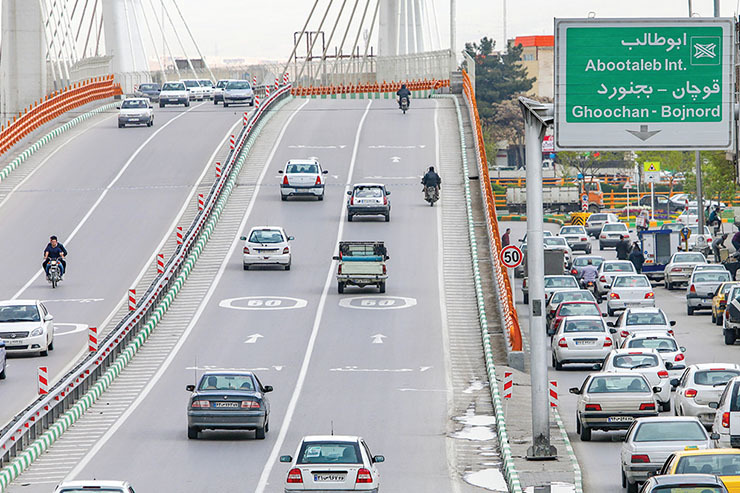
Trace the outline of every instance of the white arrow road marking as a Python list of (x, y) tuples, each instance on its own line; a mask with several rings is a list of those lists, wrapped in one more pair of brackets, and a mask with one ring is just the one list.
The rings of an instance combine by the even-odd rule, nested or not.
[(366, 176), (365, 179), (373, 179), (394, 180), (415, 180), (420, 178), (420, 176)]
[[(271, 369), (268, 367), (248, 368), (236, 367), (222, 367), (214, 365), (204, 365), (202, 366), (190, 366), (185, 368), (186, 370), (207, 371), (253, 371), (251, 372), (260, 371), (268, 371)], [(278, 368), (283, 368), (282, 366)]]
[(372, 339), (372, 344), (383, 344), (383, 339), (387, 337), (387, 336), (381, 334), (378, 334), (371, 336), (373, 340)]
[(254, 335), (250, 335), (246, 341), (243, 343), (248, 344), (252, 344), (256, 343), (259, 338), (263, 338), (264, 337), (260, 334), (252, 334)]
[(401, 158), (397, 156), (394, 156), (390, 158), (393, 163), (399, 163), (401, 160)]
[(283, 366), (273, 366), (273, 367), (276, 371), (280, 371), (285, 367)]
[(424, 372), (432, 368), (431, 366), (421, 366), (419, 370), (420, 372)]

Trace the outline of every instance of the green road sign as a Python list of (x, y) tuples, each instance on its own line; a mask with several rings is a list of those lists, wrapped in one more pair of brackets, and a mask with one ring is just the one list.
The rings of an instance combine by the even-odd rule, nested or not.
[(557, 149), (726, 149), (732, 146), (734, 128), (733, 51), (734, 31), (732, 19), (629, 19), (555, 19), (556, 76), (555, 145)]

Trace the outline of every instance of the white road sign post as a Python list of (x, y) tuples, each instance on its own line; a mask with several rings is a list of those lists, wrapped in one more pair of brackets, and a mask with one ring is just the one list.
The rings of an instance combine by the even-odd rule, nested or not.
[(670, 18), (666, 19), (555, 19), (555, 150), (589, 150), (594, 149), (627, 150), (654, 149), (681, 150), (712, 149), (721, 150), (732, 149), (734, 140), (734, 36), (733, 18)]

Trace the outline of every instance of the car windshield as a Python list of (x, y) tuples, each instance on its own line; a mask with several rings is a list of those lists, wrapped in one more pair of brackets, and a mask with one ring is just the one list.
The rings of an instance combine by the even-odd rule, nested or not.
[(578, 284), (576, 280), (571, 276), (554, 277), (550, 277), (546, 276), (544, 286), (546, 288), (571, 288), (569, 287), (577, 288)]
[(228, 90), (245, 90), (250, 89), (250, 84), (246, 81), (232, 81), (227, 83), (226, 88)]
[(664, 230), (679, 231), (685, 227), (686, 226), (680, 223), (668, 223), (662, 225), (661, 229)]
[(613, 283), (613, 287), (651, 287), (650, 283), (645, 276), (617, 276)]
[(603, 231), (611, 232), (615, 232), (620, 231), (620, 232), (627, 231), (627, 226), (621, 223), (612, 223), (610, 224), (605, 224), (603, 227)]
[(75, 492), (84, 493), (89, 493), (93, 491), (97, 493), (124, 493), (125, 490), (122, 488), (106, 487), (99, 487), (95, 486), (94, 488), (88, 487), (65, 487), (60, 489), (57, 493), (71, 493)]
[(549, 246), (567, 246), (567, 242), (564, 238), (554, 237), (545, 237), (544, 239), (543, 237), (544, 245)]
[(147, 101), (141, 100), (124, 100), (121, 106), (122, 109), (129, 109), (133, 108), (144, 109), (148, 108), (148, 104)]
[(316, 174), (319, 172), (318, 165), (314, 164), (288, 164), (286, 168), (286, 173), (292, 174), (297, 173)]
[(604, 258), (592, 257), (578, 257), (574, 259), (573, 264), (574, 266), (581, 267), (587, 265), (590, 259), (593, 265), (598, 268), (604, 261)]
[(649, 349), (655, 349), (659, 352), (674, 352), (678, 350), (676, 341), (671, 338), (665, 337), (649, 337), (645, 338), (635, 339), (628, 342), (627, 346), (628, 348)]
[(568, 226), (561, 228), (560, 233), (561, 234), (584, 234), (585, 236), (585, 230), (580, 226)]
[(729, 292), (735, 285), (730, 282), (728, 283), (724, 283), (721, 288), (721, 292), (723, 295), (727, 295)]
[(631, 312), (626, 315), (626, 325), (630, 326), (637, 325), (666, 325), (666, 321), (664, 315), (660, 310), (656, 312), (649, 312), (645, 313), (637, 312)]
[(588, 218), (587, 222), (607, 221), (607, 214), (593, 214)]
[(698, 385), (719, 386), (723, 386), (733, 378), (740, 375), (740, 371), (736, 370), (711, 369), (707, 370), (703, 370), (697, 371), (694, 375), (694, 382)]
[(192, 88), (193, 87), (200, 87), (200, 85), (197, 80), (187, 80), (182, 82), (186, 85), (186, 87)]
[(179, 91), (185, 90), (185, 85), (181, 83), (165, 83), (163, 86), (162, 90), (165, 91), (174, 91), (181, 90)]
[(383, 197), (383, 190), (378, 187), (355, 187), (354, 192), (354, 196), (358, 198), (379, 198)]
[(212, 87), (213, 85), (212, 81), (208, 80), (199, 80), (200, 85), (204, 87)]
[(674, 441), (696, 441), (707, 440), (707, 436), (703, 427), (699, 422), (693, 421), (682, 421), (665, 421), (645, 422), (640, 424), (632, 439), (635, 442), (651, 442)]
[(740, 475), (740, 454), (727, 454), (717, 453), (715, 454), (689, 455), (680, 458), (675, 470), (675, 474), (690, 474), (694, 473), (713, 474), (723, 476), (735, 476)]
[(685, 253), (678, 253), (674, 254), (673, 261), (675, 263), (705, 263), (705, 259), (703, 255), (699, 253), (692, 253), (689, 252)]
[(248, 240), (251, 243), (280, 243), (284, 241), (284, 238), (282, 232), (278, 230), (268, 229), (264, 229), (260, 230), (253, 230)]
[(651, 493), (725, 493), (726, 489), (716, 485), (703, 485), (699, 484), (695, 481), (691, 481), (690, 483), (678, 484), (666, 486), (657, 486), (651, 489)]
[(39, 311), (35, 305), (11, 305), (7, 306), (0, 306), (0, 323), (13, 322), (39, 322), (40, 318)]
[(217, 82), (216, 87), (219, 88), (223, 88), (227, 85), (228, 81), (225, 80), (221, 80)]
[[(688, 227), (690, 228), (691, 235), (696, 235), (699, 230), (698, 227), (698, 225), (692, 225)], [(710, 234), (709, 230), (705, 225), (703, 232), (704, 235), (708, 235)]]
[(575, 301), (593, 301), (593, 296), (590, 291), (584, 290), (580, 290), (558, 292), (554, 293), (550, 301), (553, 306), (562, 303), (560, 302)]
[(358, 464), (362, 463), (361, 456), (358, 444), (350, 442), (330, 442), (307, 442), (303, 443), (299, 452), (297, 460), (297, 464)]
[(603, 264), (603, 272), (634, 272), (634, 265), (628, 262), (610, 263), (612, 262)]
[(613, 357), (613, 366), (616, 368), (626, 369), (643, 368), (648, 368), (658, 366), (658, 357), (652, 354), (618, 354)]
[(605, 327), (602, 321), (600, 319), (596, 320), (572, 320), (567, 322), (564, 328), (563, 332), (566, 333), (589, 332), (605, 332)]
[(644, 378), (638, 376), (600, 376), (592, 378), (587, 390), (588, 393), (625, 393), (629, 392), (652, 393)]
[(255, 391), (255, 384), (252, 375), (221, 374), (211, 374), (209, 375), (204, 375), (201, 380), (197, 390), (234, 390)]
[(144, 83), (146, 84), (142, 84), (139, 86), (140, 90), (146, 90), (148, 91), (153, 90), (157, 90), (159, 89), (159, 85), (158, 84), (154, 84)]
[(696, 283), (700, 283), (704, 282), (709, 283), (716, 283), (730, 281), (730, 276), (729, 272), (715, 271), (706, 271), (694, 274), (692, 282)]
[[(688, 214), (691, 215), (697, 215), (698, 209), (695, 207), (690, 207), (688, 210)], [(684, 212), (680, 215), (685, 215), (685, 210)]]
[(564, 303), (560, 305), (559, 316), (577, 316), (581, 315), (586, 316), (601, 316), (597, 305), (593, 303)]

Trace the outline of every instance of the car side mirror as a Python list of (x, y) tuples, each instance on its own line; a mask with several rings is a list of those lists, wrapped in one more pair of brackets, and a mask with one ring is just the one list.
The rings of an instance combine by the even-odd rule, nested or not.
[(193, 384), (189, 385), (186, 385), (186, 391), (192, 392), (195, 391), (195, 385), (191, 385)]
[(609, 330), (610, 334), (616, 334), (618, 332), (616, 328), (610, 328)]
[(351, 196), (353, 192), (352, 191), (348, 191), (345, 193), (349, 196)]
[(719, 403), (717, 402), (711, 402), (707, 405), (711, 408), (714, 409), (718, 409), (719, 407)]
[(283, 463), (291, 463), (292, 461), (292, 457), (289, 455), (282, 455), (284, 456), (280, 456), (280, 462)]
[(384, 456), (380, 455), (377, 455), (372, 458), (373, 463), (383, 463), (385, 460)]
[(604, 318), (605, 318), (609, 315), (605, 312), (600, 314), (602, 315), (601, 316)]
[(569, 393), (579, 395), (580, 393), (580, 389), (577, 387), (573, 387), (569, 389)]
[(283, 170), (279, 170), (278, 172), (279, 174), (283, 174), (285, 172)]
[(46, 318), (45, 316), (45, 321), (52, 321), (54, 320), (54, 316), (50, 314), (47, 314)]
[(340, 257), (338, 256), (333, 256), (332, 259), (335, 260), (340, 260)]
[(686, 352), (686, 348), (685, 347), (681, 347), (679, 348), (681, 352)]
[(652, 388), (653, 393), (660, 393), (662, 389), (660, 389), (662, 388), (661, 387), (657, 387), (657, 386)]
[(4, 342), (2, 341), (0, 341), (0, 348), (5, 348), (6, 346)]
[(720, 434), (716, 433), (717, 432), (712, 432), (709, 436), (711, 440), (715, 440), (716, 441), (721, 439)]
[(679, 379), (675, 378), (670, 380), (670, 383), (672, 387), (677, 387), (679, 384)]
[(240, 239), (241, 241), (245, 241), (247, 240), (246, 236), (241, 236)]
[(328, 170), (322, 170), (322, 174), (328, 174)]
[(389, 260), (390, 258), (390, 256), (386, 255), (385, 258), (385, 260)]
[[(613, 321), (609, 321), (608, 323), (607, 321), (607, 326), (610, 327), (615, 327), (615, 323)], [(611, 332), (613, 333), (617, 332), (615, 331), (616, 332)]]
[(288, 241), (291, 241), (295, 239), (294, 236), (288, 236)]
[(670, 326), (672, 326), (672, 327), (676, 325), (676, 321), (670, 321)]
[(665, 362), (665, 366), (667, 370), (670, 370), (674, 368), (674, 366), (672, 362)]
[(596, 371), (600, 371), (602, 368), (602, 364), (600, 363), (595, 363), (597, 364), (593, 364), (592, 369)]
[(116, 106), (116, 109), (119, 110), (121, 109), (121, 106)]
[(391, 191), (386, 191), (386, 195), (390, 195), (391, 193)]
[(263, 390), (266, 394), (267, 392), (271, 392), (273, 391), (273, 387), (269, 385), (267, 385), (263, 387)]

